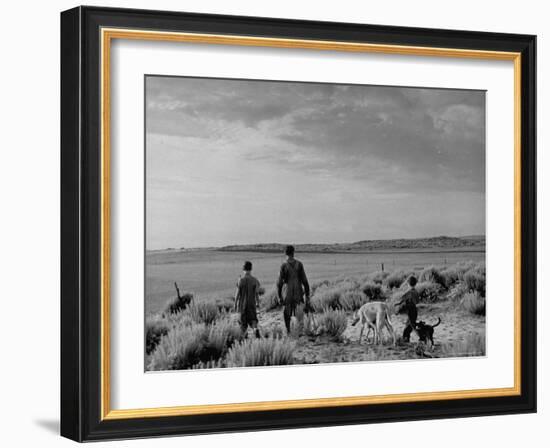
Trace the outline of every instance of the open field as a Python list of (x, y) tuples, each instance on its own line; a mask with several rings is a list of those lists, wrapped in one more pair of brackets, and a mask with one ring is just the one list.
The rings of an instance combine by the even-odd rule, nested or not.
[[(167, 301), (177, 295), (173, 283), (177, 282), (181, 290), (194, 292), (199, 300), (230, 296), (234, 294), (236, 282), (241, 272), (243, 261), (250, 260), (253, 264), (253, 274), (267, 290), (276, 282), (280, 266), (284, 259), (283, 253), (235, 252), (228, 252), (212, 250), (185, 251), (173, 250), (148, 252), (146, 256), (146, 290), (145, 307), (146, 315), (158, 313), (165, 307)], [(432, 265), (450, 265), (463, 261), (481, 261), (485, 259), (485, 252), (466, 251), (462, 252), (419, 252), (394, 250), (381, 253), (297, 253), (297, 258), (303, 262), (310, 282), (334, 279), (342, 275), (351, 276), (359, 276), (381, 270), (382, 262), (386, 271), (405, 269), (423, 268)]]
[[(273, 254), (208, 251), (169, 251), (148, 253), (148, 286), (146, 326), (146, 369), (155, 370), (344, 362), (473, 356), (485, 356), (485, 269), (483, 252), (405, 252), (328, 254), (302, 253), (298, 257), (305, 265), (312, 287), (311, 302), (315, 312), (293, 318), (291, 335), (285, 335), (281, 305), (277, 302), (273, 287), (283, 257)], [(254, 273), (265, 287), (258, 315), (262, 339), (255, 339), (251, 333), (249, 339), (244, 339), (238, 325), (238, 315), (232, 312), (232, 293), (244, 259), (250, 259), (254, 264)], [(395, 306), (408, 288), (407, 279), (412, 273), (419, 279), (417, 290), (420, 295), (417, 319), (433, 325), (440, 317), (441, 323), (435, 330), (435, 346), (429, 349), (413, 334), (409, 343), (401, 339), (406, 320)], [(360, 325), (352, 326), (356, 312), (367, 301), (383, 301), (388, 305), (398, 344), (392, 346), (388, 333), (383, 331), (383, 345), (375, 345), (365, 340), (359, 341)], [(184, 303), (174, 299), (173, 280), (177, 280), (183, 296), (189, 300)], [(380, 271), (384, 262), (385, 272)]]

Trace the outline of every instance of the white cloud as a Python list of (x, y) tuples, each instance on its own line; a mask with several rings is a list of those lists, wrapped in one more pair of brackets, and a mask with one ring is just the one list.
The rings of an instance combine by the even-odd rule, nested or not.
[(147, 79), (146, 137), (148, 247), (153, 248), (275, 241), (313, 242), (318, 241), (348, 241), (372, 238), (468, 233), (483, 233), (485, 219), (484, 212), (484, 92), (449, 91), (362, 86), (341, 86), (314, 84), (153, 77)]

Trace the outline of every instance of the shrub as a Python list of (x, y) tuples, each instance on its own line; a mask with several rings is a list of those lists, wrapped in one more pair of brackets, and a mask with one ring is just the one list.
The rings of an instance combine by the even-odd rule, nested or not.
[(440, 271), (440, 274), (443, 278), (445, 283), (445, 287), (448, 289), (452, 287), (454, 285), (460, 280), (461, 276), (460, 271), (455, 267), (450, 267)]
[(235, 342), (242, 339), (243, 335), (240, 326), (226, 318), (216, 321), (209, 329), (208, 338), (206, 346), (208, 347), (213, 355), (211, 359), (218, 359), (226, 353), (227, 349), (231, 347)]
[(163, 314), (163, 319), (167, 324), (170, 329), (177, 326), (188, 326), (193, 325), (194, 321), (192, 317), (188, 311), (182, 311), (172, 314)]
[(469, 291), (474, 292), (478, 292), (481, 296), (485, 297), (486, 280), (485, 267), (478, 267), (467, 271), (464, 275), (464, 281)]
[(332, 282), (332, 286), (342, 291), (346, 291), (355, 290), (359, 288), (360, 284), (357, 279), (347, 276), (339, 276), (336, 280)]
[(188, 307), (186, 311), (191, 316), (192, 320), (196, 323), (212, 324), (220, 315), (220, 312), (216, 303), (211, 301), (206, 301), (198, 302), (193, 301)]
[(237, 341), (242, 340), (242, 334), (239, 326), (228, 318), (216, 321), (213, 325), (208, 326), (203, 323), (194, 323), (183, 325), (176, 324), (161, 340), (152, 354), (149, 365), (149, 370), (174, 370), (199, 368), (209, 365), (221, 366), (229, 348)]
[(227, 297), (213, 299), (213, 301), (219, 312), (231, 312), (234, 308), (234, 297), (230, 296), (225, 296)]
[(276, 286), (273, 286), (268, 292), (263, 294), (260, 299), (260, 306), (267, 311), (273, 310), (278, 308), (282, 306), (278, 299)]
[(267, 366), (293, 364), (294, 359), (293, 354), (296, 345), (287, 339), (281, 339), (265, 338), (263, 339), (248, 339), (235, 344), (228, 352), (226, 360), (227, 367)]
[(389, 273), (384, 271), (376, 271), (378, 272), (374, 272), (369, 276), (372, 282), (380, 284), (382, 284), (386, 277), (388, 277)]
[(316, 281), (312, 282), (310, 285), (310, 294), (313, 296), (317, 289), (322, 288), (320, 287), (328, 286), (331, 284), (330, 280), (324, 279), (326, 280)]
[(167, 306), (166, 311), (169, 314), (174, 314), (186, 309), (194, 300), (194, 295), (186, 291), (183, 295), (179, 295), (170, 301)]
[(462, 299), (464, 295), (467, 291), (466, 287), (464, 283), (459, 281), (452, 286), (447, 294), (446, 297), (449, 301), (457, 303), (462, 300)]
[(446, 281), (445, 277), (441, 274), (439, 270), (433, 266), (425, 269), (420, 273), (419, 282), (430, 282), (435, 283), (439, 285), (444, 288), (446, 288)]
[(207, 339), (208, 331), (204, 324), (186, 327), (176, 327), (170, 331), (161, 340), (156, 349), (152, 354), (149, 365), (149, 370), (173, 370), (186, 369), (190, 368), (201, 361), (208, 361), (208, 359), (201, 359), (201, 355)]
[(402, 285), (404, 281), (406, 281), (410, 274), (402, 271), (395, 271), (386, 278), (385, 281), (387, 287), (391, 289), (398, 288)]
[(444, 356), (448, 357), (471, 356), (484, 356), (486, 353), (486, 343), (485, 332), (481, 332), (479, 333), (470, 333), (462, 340), (444, 344), (441, 346), (441, 350)]
[(270, 337), (274, 339), (282, 339), (285, 335), (286, 332), (281, 325), (276, 325), (272, 327), (270, 331), (266, 331), (266, 337)]
[(358, 291), (346, 291), (341, 295), (340, 302), (344, 310), (349, 311), (355, 311), (359, 309), (367, 300), (365, 295)]
[(317, 289), (311, 300), (312, 305), (316, 311), (320, 311), (332, 309), (340, 309), (342, 306), (340, 300), (342, 292), (338, 289), (334, 287), (329, 287), (325, 286)]
[(366, 296), (370, 301), (385, 301), (387, 298), (381, 284), (371, 283), (373, 282), (367, 282), (362, 286), (362, 290)]
[(486, 312), (486, 299), (480, 293), (476, 291), (477, 292), (469, 292), (465, 294), (461, 302), (463, 307), (472, 314), (485, 316)]
[(424, 302), (431, 303), (437, 301), (441, 292), (441, 285), (437, 284), (430, 281), (424, 281), (416, 285), (416, 289), (419, 295), (420, 302)]
[(318, 315), (317, 322), (318, 330), (319, 334), (329, 335), (333, 340), (340, 340), (343, 334), (347, 327), (347, 317), (345, 313), (341, 311), (327, 310), (319, 316)]
[(149, 354), (154, 351), (154, 350), (160, 341), (162, 337), (168, 333), (169, 329), (167, 322), (157, 317), (151, 319), (147, 319), (145, 324), (146, 342), (146, 354)]
[(454, 265), (453, 269), (455, 269), (458, 275), (459, 282), (464, 280), (464, 274), (468, 271), (477, 267), (483, 265), (483, 263), (476, 265), (473, 261), (469, 261), (467, 262), (461, 262)]
[(318, 330), (318, 326), (317, 321), (313, 315), (311, 314), (307, 314), (304, 319), (302, 327), (303, 334), (309, 337), (315, 337), (319, 335)]

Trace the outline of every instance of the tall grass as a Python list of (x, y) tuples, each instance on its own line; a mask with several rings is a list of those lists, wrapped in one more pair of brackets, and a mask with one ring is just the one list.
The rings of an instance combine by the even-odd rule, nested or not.
[(179, 370), (193, 368), (201, 363), (221, 363), (229, 348), (242, 338), (240, 327), (227, 318), (219, 320), (212, 325), (206, 325), (202, 323), (193, 323), (189, 325), (176, 325), (164, 336), (160, 340), (156, 348), (152, 353), (148, 368), (152, 370)]
[(232, 346), (234, 342), (242, 339), (243, 335), (240, 327), (228, 318), (217, 320), (209, 329), (208, 340), (207, 345), (212, 348), (212, 350), (219, 354), (218, 358), (225, 354), (226, 350)]
[(372, 282), (368, 281), (363, 284), (362, 288), (361, 288), (363, 292), (370, 301), (385, 301), (387, 298), (386, 294), (381, 284)]
[(215, 305), (218, 309), (219, 312), (231, 312), (234, 308), (234, 297), (230, 296), (224, 296), (226, 297), (216, 298), (212, 300), (211, 300)]
[(325, 286), (329, 286), (331, 282), (327, 279), (319, 281), (317, 281), (313, 282), (310, 286), (310, 292), (312, 296), (313, 296), (318, 288)]
[(317, 334), (322, 335), (326, 335), (336, 341), (340, 340), (347, 327), (347, 317), (345, 311), (327, 310), (316, 318), (317, 328)]
[(212, 324), (221, 314), (218, 307), (215, 302), (209, 301), (200, 301), (202, 302), (193, 301), (188, 307), (185, 312), (189, 314), (194, 322), (197, 323)]
[(486, 299), (480, 293), (476, 291), (477, 292), (470, 292), (466, 293), (462, 299), (461, 303), (464, 309), (473, 314), (485, 316), (486, 312)]
[(340, 302), (340, 299), (343, 291), (337, 287), (331, 286), (322, 286), (317, 289), (315, 293), (311, 299), (311, 303), (315, 310), (318, 311), (341, 309), (342, 306)]
[(391, 289), (397, 288), (401, 287), (406, 280), (413, 274), (413, 271), (409, 271), (405, 272), (405, 271), (398, 270), (388, 275), (385, 281), (386, 286)]
[(315, 291), (312, 297), (311, 303), (315, 310), (319, 312), (327, 310), (340, 310), (342, 309), (350, 311), (354, 310), (361, 306), (366, 301), (362, 295), (360, 289), (360, 284), (358, 280), (353, 278), (341, 276), (332, 282), (324, 282), (320, 285), (316, 287)]
[(474, 292), (478, 292), (481, 296), (485, 297), (486, 279), (485, 267), (480, 266), (472, 269), (468, 271), (464, 274), (464, 281), (469, 291)]
[(446, 277), (440, 273), (440, 270), (433, 266), (432, 266), (425, 269), (420, 273), (419, 278), (419, 282), (429, 282), (434, 283), (445, 289), (447, 288)]
[(375, 283), (382, 284), (385, 279), (389, 276), (389, 273), (385, 271), (377, 271), (370, 274), (369, 277), (370, 280)]
[(461, 280), (461, 274), (459, 270), (455, 267), (449, 267), (440, 271), (440, 274), (443, 278), (445, 283), (445, 287), (448, 289), (452, 287), (454, 285)]
[(192, 317), (188, 311), (182, 311), (172, 314), (163, 314), (162, 317), (170, 329), (179, 326), (190, 326), (195, 322)]
[(152, 318), (147, 319), (145, 324), (146, 344), (146, 354), (150, 354), (156, 347), (160, 341), (162, 337), (167, 334), (169, 330), (169, 326), (167, 322), (163, 319), (157, 316)]
[(340, 299), (340, 303), (343, 310), (348, 311), (354, 311), (358, 310), (361, 306), (367, 302), (367, 297), (359, 291), (346, 291), (341, 295)]
[(190, 368), (201, 361), (208, 361), (208, 359), (201, 359), (201, 355), (208, 335), (208, 330), (204, 324), (183, 327), (179, 326), (174, 328), (165, 336), (161, 340), (156, 349), (152, 354), (149, 365), (149, 370), (178, 370)]
[(260, 300), (260, 307), (267, 311), (270, 311), (281, 307), (283, 303), (280, 303), (278, 298), (276, 286), (274, 285), (270, 290), (261, 295)]
[(460, 282), (455, 283), (449, 290), (446, 296), (447, 300), (448, 300), (455, 303), (460, 303), (465, 293), (468, 292), (466, 287), (464, 283), (459, 281)]
[(302, 330), (303, 334), (309, 337), (315, 337), (319, 336), (318, 330), (318, 326), (316, 318), (311, 314), (307, 314), (304, 318), (302, 325)]
[(294, 360), (293, 352), (295, 348), (295, 344), (287, 339), (280, 339), (267, 338), (263, 339), (248, 339), (236, 344), (228, 351), (226, 359), (226, 366), (231, 367), (263, 366), (284, 365), (293, 364)]

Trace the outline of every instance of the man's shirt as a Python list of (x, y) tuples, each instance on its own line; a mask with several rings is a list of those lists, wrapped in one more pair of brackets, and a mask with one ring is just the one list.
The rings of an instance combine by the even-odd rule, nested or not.
[(291, 259), (284, 262), (281, 266), (277, 286), (279, 295), (282, 294), (283, 285), (286, 285), (286, 291), (284, 299), (286, 303), (292, 303), (301, 302), (303, 297), (304, 291), (307, 297), (310, 292), (309, 284), (307, 278), (304, 268), (301, 262), (295, 259)]
[(247, 309), (256, 308), (256, 299), (259, 294), (260, 283), (256, 278), (249, 273), (244, 273), (239, 279), (237, 283), (236, 304), (237, 310), (242, 312)]

